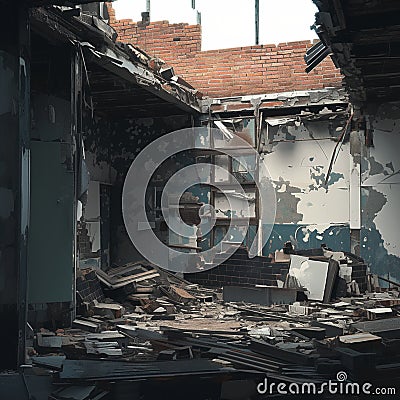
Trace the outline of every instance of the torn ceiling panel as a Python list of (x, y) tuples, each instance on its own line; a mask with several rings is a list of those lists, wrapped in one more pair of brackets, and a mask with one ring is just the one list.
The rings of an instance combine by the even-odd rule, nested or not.
[(168, 85), (160, 80), (143, 66), (133, 63), (122, 55), (109, 51), (103, 53), (84, 48), (84, 54), (88, 61), (89, 79), (96, 110), (119, 116), (133, 117), (138, 115), (142, 117), (153, 116), (164, 116), (182, 114), (182, 111), (194, 113), (198, 111), (197, 104), (198, 100), (194, 94), (172, 84)]
[[(229, 112), (233, 113), (250, 111), (254, 111), (256, 103), (260, 109), (270, 114), (274, 114), (274, 109), (279, 113), (276, 115), (282, 115), (282, 109), (292, 110), (297, 113), (303, 108), (313, 108), (321, 110), (325, 107), (334, 108), (347, 108), (348, 98), (344, 89), (328, 88), (319, 90), (284, 92), (260, 95), (254, 95), (225, 98), (205, 99), (201, 101), (202, 109), (203, 114), (210, 111), (214, 113)], [(293, 113), (291, 111), (288, 115)]]

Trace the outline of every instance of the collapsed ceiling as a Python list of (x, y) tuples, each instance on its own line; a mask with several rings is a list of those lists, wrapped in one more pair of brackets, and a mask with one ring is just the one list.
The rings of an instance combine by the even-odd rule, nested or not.
[(151, 57), (136, 47), (118, 42), (116, 33), (111, 27), (98, 17), (80, 12), (75, 15), (74, 10), (64, 10), (53, 7), (48, 9), (42, 8), (32, 8), (31, 13), (31, 22), (34, 33), (46, 38), (50, 38), (53, 45), (57, 46), (61, 43), (67, 43), (75, 45), (80, 51), (80, 55), (85, 60), (86, 76), (96, 110), (118, 117), (122, 115), (129, 118), (139, 116), (143, 117), (171, 115), (179, 115), (183, 113), (198, 113), (200, 109), (200, 97), (197, 91), (175, 76), (163, 78), (162, 60)]
[(382, 1), (374, 0), (313, 0), (319, 10), (316, 16), (316, 23), (314, 27), (324, 45), (333, 53), (332, 58), (336, 66), (340, 68), (345, 77), (345, 83), (353, 103), (360, 104), (366, 101), (372, 102), (391, 101), (400, 99), (400, 21), (400, 2), (393, 0)]

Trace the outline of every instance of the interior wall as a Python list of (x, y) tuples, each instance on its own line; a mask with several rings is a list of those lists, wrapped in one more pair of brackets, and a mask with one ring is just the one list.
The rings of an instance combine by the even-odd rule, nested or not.
[(43, 326), (51, 328), (69, 325), (73, 317), (74, 291), (76, 197), (78, 162), (76, 157), (79, 147), (79, 140), (76, 136), (73, 101), (76, 89), (72, 84), (71, 74), (73, 47), (68, 45), (55, 45), (38, 35), (32, 32), (31, 49), (32, 56), (31, 91), (31, 134), (30, 138), (31, 154), (30, 177), (31, 175), (30, 234), (28, 245), (28, 300), (29, 304), (28, 321), (36, 328)]
[(267, 126), (264, 136), (263, 156), (272, 179), (276, 191), (277, 207), (275, 223), (272, 233), (263, 251), (265, 256), (281, 248), (285, 242), (290, 240), (299, 249), (315, 248), (325, 244), (333, 249), (350, 251), (350, 145), (347, 138), (342, 144), (326, 185), (325, 182), (329, 165), (334, 149), (346, 123), (346, 113), (341, 114), (321, 115), (313, 119), (298, 117), (287, 117), (271, 118), (266, 120)]
[(389, 276), (394, 280), (400, 281), (400, 241), (398, 231), (398, 221), (400, 213), (400, 159), (399, 155), (400, 143), (400, 103), (389, 103), (385, 104), (371, 104), (366, 111), (367, 117), (367, 132), (372, 141), (371, 145), (367, 146), (364, 139), (361, 156), (361, 208), (362, 222), (360, 248), (362, 257), (370, 263), (372, 271), (380, 275)]
[(33, 92), (32, 96), (33, 124), (31, 146), (31, 233), (29, 244), (29, 300), (31, 304), (63, 302), (72, 302), (73, 253), (73, 229), (75, 196), (74, 185), (74, 165), (73, 144), (71, 134), (71, 104), (69, 100), (45, 93)]
[(400, 103), (380, 104), (371, 104), (367, 110), (366, 131), (357, 125), (345, 135), (326, 185), (326, 176), (332, 155), (349, 117), (346, 112), (320, 115), (315, 119), (300, 117), (283, 116), (267, 118), (263, 138), (263, 156), (272, 179), (276, 191), (277, 207), (275, 223), (270, 237), (262, 252), (267, 255), (282, 247), (288, 239), (299, 249), (317, 248), (324, 244), (336, 250), (352, 251), (365, 259), (374, 274), (389, 276), (394, 280), (400, 281), (400, 244), (396, 222), (400, 213), (400, 160), (398, 153), (400, 146)]
[[(349, 117), (343, 106), (338, 106), (334, 112), (326, 108), (314, 113), (307, 110), (294, 115), (285, 115), (283, 110), (280, 116), (263, 117), (260, 149), (274, 186), (276, 197), (276, 217), (272, 231), (263, 249), (263, 255), (267, 256), (282, 248), (285, 242), (290, 241), (299, 249), (319, 248), (323, 244), (338, 250), (350, 251), (352, 243), (351, 229), (352, 223), (351, 211), (354, 203), (351, 194), (360, 191), (360, 186), (352, 187), (351, 166), (352, 168), (351, 144), (348, 131), (341, 142), (342, 135)], [(327, 183), (325, 182), (331, 159), (336, 146), (339, 150)], [(256, 227), (251, 225), (246, 238), (247, 245), (251, 244), (255, 235)], [(217, 243), (226, 232), (222, 226), (215, 230), (214, 242)], [(217, 118), (229, 120), (229, 114), (219, 113)], [(237, 120), (246, 116), (235, 115)], [(269, 232), (269, 226), (264, 226), (265, 231)]]

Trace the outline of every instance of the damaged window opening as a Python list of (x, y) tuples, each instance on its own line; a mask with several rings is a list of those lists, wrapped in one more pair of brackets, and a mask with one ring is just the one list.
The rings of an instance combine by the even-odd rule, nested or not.
[[(0, 1), (4, 18), (0, 28), (0, 322), (0, 399), (103, 400), (172, 398), (178, 400), (249, 400), (295, 394), (306, 399), (315, 388), (322, 400), (342, 395), (398, 394), (400, 390), (400, 245), (397, 225), (400, 203), (399, 122), (400, 118), (398, 1), (358, 1), (300, 0), (316, 5), (313, 28), (320, 42), (301, 41), (266, 44), (260, 31), (259, 45), (202, 51), (202, 40), (210, 22), (202, 0), (182, 2), (191, 14), (191, 23), (156, 20), (165, 2), (146, 1), (136, 20), (118, 13), (125, 1), (52, 0)], [(245, 10), (240, 16), (240, 27), (254, 35), (254, 5), (260, 29), (269, 24), (262, 3), (250, 5), (251, 23), (247, 24)], [(224, 21), (233, 21), (233, 10), (225, 9)], [(295, 20), (311, 25), (299, 13)], [(228, 32), (218, 20), (218, 31)], [(220, 15), (216, 3), (212, 14)]]
[[(240, 146), (240, 144), (235, 144), (234, 138), (238, 137), (242, 139), (253, 147), (257, 146), (256, 145), (255, 134), (255, 126), (254, 119), (244, 118), (235, 118), (237, 119), (219, 120), (215, 120), (213, 121), (216, 127), (223, 133), (225, 140), (229, 141), (231, 146)], [(216, 148), (220, 147), (224, 147), (224, 145), (220, 140), (215, 140), (214, 144)]]

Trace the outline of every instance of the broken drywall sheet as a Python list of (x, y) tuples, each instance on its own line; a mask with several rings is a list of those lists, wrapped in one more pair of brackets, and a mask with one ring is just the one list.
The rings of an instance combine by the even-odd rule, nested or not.
[(381, 184), (400, 184), (400, 158), (398, 157), (398, 153), (400, 146), (400, 134), (397, 132), (388, 133), (388, 132), (381, 131), (377, 128), (374, 128), (374, 147), (369, 148), (366, 156), (363, 161), (362, 186), (373, 186)]
[(289, 275), (294, 276), (300, 284), (303, 287), (307, 289), (307, 296), (309, 300), (322, 301), (324, 298), (325, 289), (328, 272), (329, 263), (325, 262), (311, 260), (307, 257), (292, 254), (290, 257), (290, 264)]

